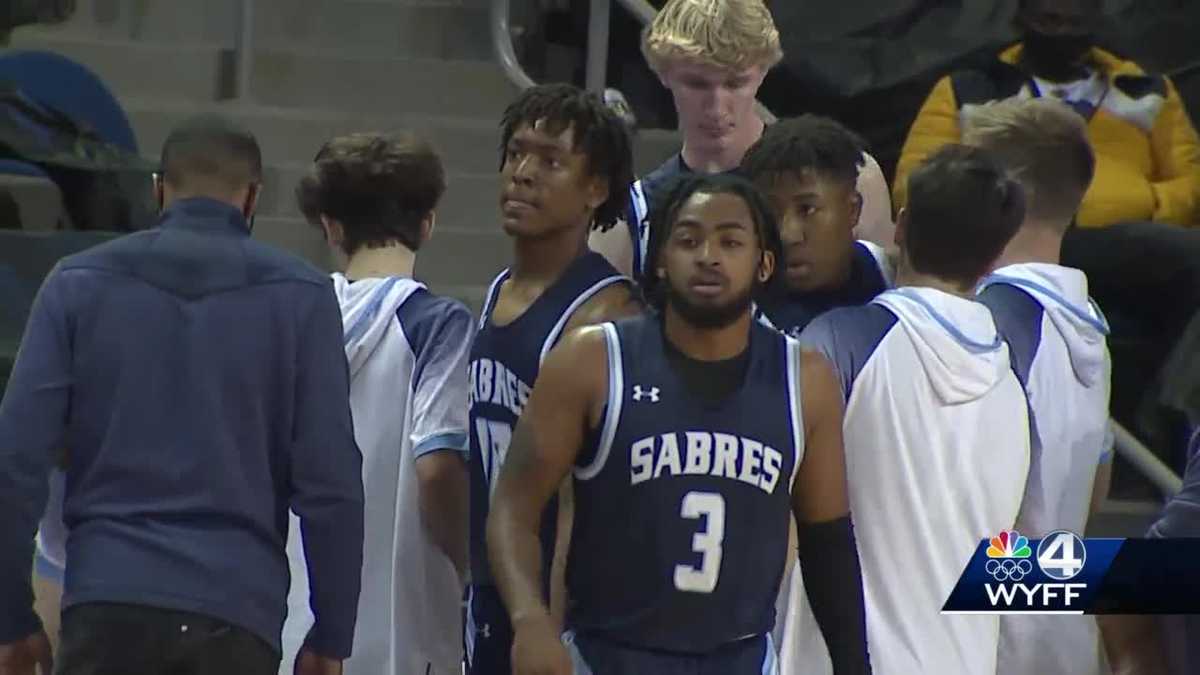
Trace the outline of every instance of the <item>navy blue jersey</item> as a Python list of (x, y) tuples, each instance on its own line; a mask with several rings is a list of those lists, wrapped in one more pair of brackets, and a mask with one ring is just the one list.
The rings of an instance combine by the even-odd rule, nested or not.
[[(472, 583), (476, 585), (494, 585), (486, 549), (486, 522), (492, 494), (515, 426), (537, 377), (541, 363), (561, 336), (572, 314), (603, 288), (626, 280), (600, 254), (588, 253), (575, 261), (524, 313), (508, 324), (499, 327), (490, 320), (502, 285), (509, 273), (506, 269), (492, 283), (482, 311), (478, 331), (471, 350), (469, 373), (469, 423), (471, 502), (471, 545)], [(555, 526), (552, 512), (543, 521), (544, 541), (552, 542)]]
[(575, 515), (567, 571), (569, 629), (638, 648), (689, 654), (707, 654), (737, 640), (769, 632), (774, 625), (776, 600), (787, 556), (791, 485), (804, 448), (799, 385), (799, 346), (796, 341), (755, 322), (751, 329), (748, 362), (740, 387), (723, 400), (707, 404), (690, 392), (667, 358), (660, 317), (651, 314), (604, 325), (608, 346), (609, 382), (604, 421), (575, 468)]
[[(632, 184), (626, 219), (633, 245), (633, 276), (640, 283), (646, 271), (646, 255), (649, 245), (649, 226), (645, 221), (649, 213), (668, 187), (680, 177), (696, 173), (684, 161), (681, 153), (676, 153), (657, 168)], [(724, 173), (734, 174), (736, 170)]]
[(839, 288), (824, 291), (800, 293), (790, 293), (778, 290), (766, 294), (757, 301), (759, 312), (777, 329), (794, 337), (798, 337), (807, 325), (816, 317), (838, 307), (865, 305), (890, 287), (890, 277), (882, 249), (868, 242), (859, 241), (854, 243), (850, 275)]

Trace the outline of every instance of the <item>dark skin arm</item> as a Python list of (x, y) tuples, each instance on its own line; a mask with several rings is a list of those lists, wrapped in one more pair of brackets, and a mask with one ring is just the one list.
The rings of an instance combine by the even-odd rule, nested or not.
[(572, 470), (588, 429), (598, 426), (607, 389), (607, 353), (602, 328), (588, 327), (567, 335), (542, 364), (536, 384), (516, 428), (496, 488), (488, 522), (488, 542), (494, 576), (514, 626), (513, 667), (515, 675), (571, 675), (572, 665), (559, 639), (559, 627), (542, 599), (541, 586), (542, 561), (539, 528), (542, 511)]
[(804, 458), (798, 470), (793, 488), (793, 510), (797, 523), (801, 525), (835, 520), (849, 515), (843, 434), (843, 407), (839, 385), (831, 367), (825, 357), (814, 351), (803, 350), (800, 369), (804, 431), (806, 444)]
[[(860, 566), (849, 526), (844, 521), (849, 517), (849, 510), (843, 430), (843, 412), (842, 391), (829, 362), (819, 353), (804, 351), (801, 358), (801, 387), (806, 446), (792, 491), (794, 515), (801, 533), (799, 554), (806, 579), (806, 589), (813, 612), (828, 645), (835, 674), (870, 673), (870, 666), (866, 646), (865, 605)], [(819, 550), (804, 550), (805, 544)]]
[(1103, 615), (1097, 617), (1105, 649), (1113, 675), (1167, 675), (1167, 668), (1164, 655), (1165, 647), (1162, 640), (1160, 624), (1156, 616), (1145, 616)]
[[(629, 283), (615, 283), (603, 289), (576, 310), (567, 324), (563, 334), (568, 334), (575, 329), (598, 324), (642, 313), (644, 308), (639, 295)], [(574, 509), (573, 487), (571, 480), (564, 480), (559, 490), (557, 530), (554, 555), (551, 565), (550, 598), (552, 615), (559, 626), (563, 625), (567, 601), (565, 583), (566, 561), (571, 539)]]

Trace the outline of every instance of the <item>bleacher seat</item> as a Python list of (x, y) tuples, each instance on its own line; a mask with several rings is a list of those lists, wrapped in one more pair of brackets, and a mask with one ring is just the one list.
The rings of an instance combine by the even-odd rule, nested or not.
[(136, 138), (125, 111), (108, 87), (96, 74), (85, 66), (59, 54), (39, 51), (11, 51), (0, 54), (0, 80), (12, 82), (33, 100), (54, 108), (91, 128), (104, 140), (131, 152), (138, 152)]

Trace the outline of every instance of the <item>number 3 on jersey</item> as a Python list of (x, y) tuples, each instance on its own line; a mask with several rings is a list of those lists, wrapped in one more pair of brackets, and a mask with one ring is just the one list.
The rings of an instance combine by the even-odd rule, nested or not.
[(511, 427), (507, 424), (481, 418), (476, 418), (476, 430), (479, 442), (484, 474), (489, 486), (489, 496), (493, 496), (500, 469), (504, 462), (511, 439), (512, 432)]
[(674, 582), (677, 589), (685, 592), (712, 593), (718, 582), (723, 552), (722, 548), (725, 520), (725, 503), (721, 494), (707, 492), (688, 492), (683, 499), (681, 509), (681, 517), (688, 519), (704, 519), (704, 525), (693, 537), (693, 551), (701, 555), (700, 568), (685, 564), (676, 565), (674, 572)]

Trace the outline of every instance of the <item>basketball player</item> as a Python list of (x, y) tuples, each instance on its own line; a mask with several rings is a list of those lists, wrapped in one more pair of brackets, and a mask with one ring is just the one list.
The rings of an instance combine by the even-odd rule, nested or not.
[[(1062, 241), (1092, 180), (1094, 159), (1083, 119), (1072, 109), (1053, 99), (1012, 100), (967, 108), (964, 113), (964, 143), (991, 150), (1025, 187), (1028, 200), (1025, 221), (1001, 257), (996, 270), (983, 281), (980, 300), (989, 307), (1010, 348), (1013, 368), (1026, 390), (1034, 423), (1033, 454), (1026, 494), (1015, 529), (1032, 540), (1061, 529), (1083, 534), (1091, 510), (1105, 498), (1111, 469), (1113, 439), (1108, 425), (1111, 363), (1106, 345), (1107, 322), (1088, 294), (1088, 279), (1081, 271), (1058, 264)], [(1098, 628), (1094, 617), (1002, 616), (1000, 669), (1006, 672), (1041, 672), (1068, 675), (1091, 675), (1101, 670)]]
[[(862, 211), (862, 196), (856, 185), (864, 155), (862, 139), (832, 119), (805, 115), (772, 124), (742, 158), (741, 172), (763, 192), (779, 222), (784, 248), (783, 274), (757, 300), (759, 319), (793, 336), (798, 336), (811, 320), (834, 307), (863, 305), (891, 286), (894, 266), (882, 247), (864, 240), (855, 240), (853, 232)], [(828, 665), (827, 650), (806, 600), (801, 576), (793, 570), (784, 577), (776, 634), (779, 645), (782, 674), (791, 675), (793, 664), (809, 666), (819, 660)]]
[[(681, 150), (634, 184), (624, 218), (626, 227), (592, 233), (592, 248), (606, 256), (618, 269), (639, 279), (646, 273), (646, 249), (650, 237), (644, 220), (667, 185), (680, 175), (735, 172), (747, 149), (762, 135), (765, 123), (755, 108), (756, 95), (766, 75), (783, 57), (778, 30), (764, 0), (668, 0), (643, 35), (642, 50), (648, 64), (672, 95), (678, 116), (683, 142)], [(876, 161), (864, 153), (859, 189), (865, 200), (857, 235), (889, 247), (892, 237), (891, 202), (887, 184)]]
[[(446, 187), (442, 161), (426, 141), (407, 133), (361, 134), (336, 137), (324, 145), (297, 190), (297, 202), (309, 222), (321, 228), (343, 271), (331, 275), (342, 313), (355, 437), (362, 452), (366, 530), (361, 583), (371, 591), (361, 594), (352, 656), (344, 662), (345, 675), (416, 673), (424, 675), (461, 675), (461, 598), (466, 562), (468, 505), (466, 379), (468, 351), (475, 324), (468, 309), (458, 301), (435, 295), (412, 277), (418, 252), (432, 234), (436, 207)], [(280, 675), (292, 673), (292, 661), (311, 622), (301, 532), (293, 526), (288, 548), (293, 578), (285, 627)]]
[(742, 158), (741, 172), (765, 194), (779, 223), (785, 256), (780, 283), (772, 286), (757, 300), (758, 307), (773, 326), (796, 337), (813, 318), (835, 307), (865, 304), (889, 287), (893, 271), (883, 248), (873, 243), (855, 240), (853, 233), (862, 212), (863, 199), (856, 186), (864, 154), (864, 143), (858, 136), (830, 118), (806, 115), (772, 124)]
[[(867, 672), (860, 575), (847, 508), (840, 424), (840, 395), (827, 362), (817, 354), (802, 353), (797, 342), (751, 319), (751, 295), (772, 277), (780, 248), (778, 232), (767, 206), (748, 181), (728, 176), (693, 176), (676, 185), (653, 214), (656, 280), (647, 290), (661, 311), (572, 333), (548, 358), (519, 426), (497, 490), (488, 539), (497, 578), (517, 631), (512, 658), (517, 675), (738, 674), (774, 673), (776, 653), (771, 637), (775, 601), (788, 552), (788, 521), (793, 510), (801, 523), (800, 550), (818, 593), (812, 600), (834, 650), (838, 673)], [(575, 484), (575, 517), (567, 574), (569, 613), (563, 642), (541, 596), (538, 533), (543, 508), (569, 473)]]
[(931, 157), (909, 180), (910, 206), (899, 218), (896, 241), (900, 249), (896, 289), (886, 291), (866, 306), (835, 309), (811, 322), (800, 341), (817, 347), (833, 362), (846, 402), (844, 429), (850, 501), (859, 538), (873, 669), (878, 673), (911, 675), (915, 673), (996, 674), (998, 625), (996, 616), (940, 616), (940, 610), (980, 540), (1013, 526), (1022, 500), (1031, 451), (1025, 395), (1010, 366), (1008, 351), (987, 308), (974, 300), (975, 287), (1019, 228), (1024, 216), (1023, 189), (983, 150), (952, 145)]
[[(471, 503), (471, 574), (465, 635), (470, 672), (479, 675), (502, 675), (509, 672), (512, 631), (488, 564), (485, 535), (490, 498), (513, 431), (546, 355), (567, 330), (642, 310), (627, 279), (586, 246), (591, 227), (610, 227), (618, 219), (632, 176), (631, 144), (626, 127), (597, 97), (565, 84), (532, 87), (511, 104), (503, 116), (500, 207), (503, 227), (514, 243), (513, 266), (499, 275), (491, 285), (480, 317), (479, 330), (470, 353), (469, 379)], [(551, 508), (543, 534), (548, 556), (555, 540), (556, 516)], [(543, 591), (549, 594), (550, 579), (544, 579)]]

